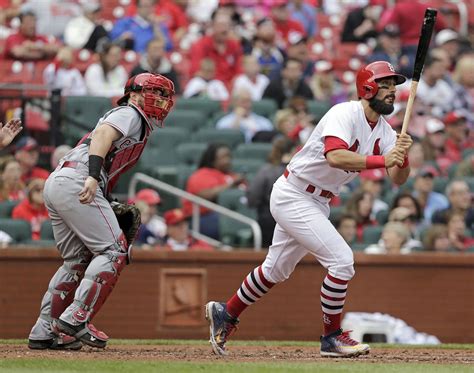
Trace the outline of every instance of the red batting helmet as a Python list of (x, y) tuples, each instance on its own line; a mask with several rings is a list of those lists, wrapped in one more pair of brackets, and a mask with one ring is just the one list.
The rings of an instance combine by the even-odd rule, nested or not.
[(357, 91), (359, 98), (363, 98), (368, 100), (376, 96), (378, 89), (378, 85), (376, 80), (389, 77), (395, 77), (397, 85), (404, 83), (406, 81), (406, 77), (396, 73), (394, 67), (389, 63), (385, 61), (376, 61), (360, 69), (357, 74), (356, 83)]
[(141, 73), (130, 78), (127, 82), (124, 89), (124, 95), (116, 102), (120, 105), (127, 103), (131, 92), (137, 92), (142, 93), (144, 100), (144, 106), (142, 109), (149, 120), (154, 124), (161, 127), (161, 123), (167, 116), (173, 105), (173, 97), (175, 93), (173, 82), (162, 75), (149, 73)]

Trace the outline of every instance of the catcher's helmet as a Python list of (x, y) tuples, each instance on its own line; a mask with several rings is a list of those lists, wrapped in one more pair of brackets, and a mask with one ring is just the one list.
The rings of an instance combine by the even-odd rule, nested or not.
[(376, 61), (360, 69), (357, 74), (356, 83), (358, 97), (363, 98), (368, 100), (376, 96), (378, 89), (378, 85), (376, 80), (389, 77), (395, 77), (397, 85), (404, 83), (406, 81), (406, 77), (396, 73), (394, 67), (389, 63), (385, 61)]
[(124, 95), (116, 102), (120, 105), (127, 103), (131, 92), (139, 92), (143, 94), (144, 100), (144, 106), (142, 109), (144, 113), (150, 121), (152, 123), (160, 127), (163, 121), (166, 117), (174, 104), (173, 99), (175, 92), (173, 81), (159, 74), (145, 73), (141, 73), (130, 78), (127, 82), (124, 89)]

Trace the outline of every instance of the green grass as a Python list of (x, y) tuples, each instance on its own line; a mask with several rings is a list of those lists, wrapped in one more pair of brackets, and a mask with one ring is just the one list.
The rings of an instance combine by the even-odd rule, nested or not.
[(219, 373), (223, 372), (230, 373), (238, 373), (311, 372), (320, 372), (329, 373), (336, 372), (367, 373), (378, 372), (391, 373), (408, 372), (413, 373), (472, 372), (472, 366), (454, 365), (447, 366), (424, 364), (366, 364), (357, 362), (343, 363), (338, 362), (328, 363), (249, 363), (221, 362), (203, 363), (181, 362), (133, 361), (72, 361), (65, 366), (65, 360), (23, 359), (7, 359), (0, 362), (0, 372), (12, 372), (16, 373), (33, 372), (58, 373), (82, 373), (86, 372), (117, 373), (134, 372), (132, 373), (164, 372), (195, 373), (193, 372)]

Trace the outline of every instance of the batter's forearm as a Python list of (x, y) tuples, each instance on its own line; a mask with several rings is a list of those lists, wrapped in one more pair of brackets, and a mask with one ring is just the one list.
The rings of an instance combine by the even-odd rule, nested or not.
[(408, 178), (410, 173), (410, 166), (408, 165), (407, 167), (401, 168), (397, 166), (392, 167), (387, 170), (388, 173), (393, 183), (400, 185), (404, 184)]
[(331, 167), (351, 171), (357, 171), (362, 170), (367, 168), (367, 156), (358, 154), (351, 151), (341, 149), (337, 149), (329, 152), (325, 155), (328, 162)]

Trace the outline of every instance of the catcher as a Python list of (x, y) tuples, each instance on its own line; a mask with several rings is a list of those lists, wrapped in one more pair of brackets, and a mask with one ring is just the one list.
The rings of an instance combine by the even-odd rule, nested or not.
[(130, 259), (130, 250), (140, 223), (140, 214), (135, 207), (109, 202), (110, 193), (121, 175), (136, 164), (154, 127), (161, 127), (173, 104), (174, 86), (170, 80), (158, 74), (142, 73), (129, 79), (124, 90), (124, 94), (118, 101), (119, 106), (107, 112), (98, 122), (94, 130), (83, 138), (78, 145), (63, 157), (55, 171), (47, 179), (44, 190), (44, 199), (51, 219), (57, 247), (64, 262), (52, 278), (41, 304), (40, 315), (30, 333), (28, 346), (32, 349), (80, 349), (83, 343), (93, 347), (104, 348), (109, 337), (89, 323), (100, 310), (113, 289), (123, 268)]

